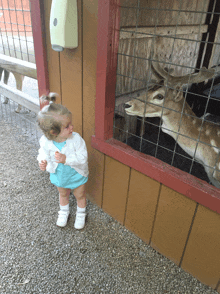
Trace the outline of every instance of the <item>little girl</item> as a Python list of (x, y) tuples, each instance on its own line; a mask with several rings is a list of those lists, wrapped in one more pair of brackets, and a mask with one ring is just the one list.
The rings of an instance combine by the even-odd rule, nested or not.
[(54, 103), (56, 100), (56, 93), (51, 93), (47, 96), (41, 96), (41, 103), (45, 103), (45, 100), (50, 101), (48, 105), (44, 106), (38, 114), (38, 124), (44, 134), (40, 140), (40, 146), (38, 158), (39, 166), (42, 171), (48, 171), (50, 174), (50, 181), (58, 188), (60, 203), (60, 210), (58, 214), (57, 226), (62, 227), (66, 226), (69, 214), (69, 196), (72, 189), (74, 190), (74, 195), (77, 201), (77, 209), (74, 227), (77, 229), (81, 229), (85, 226), (86, 210), (85, 184), (88, 179), (88, 156), (85, 142), (78, 133), (73, 132), (72, 115), (68, 109), (62, 105)]

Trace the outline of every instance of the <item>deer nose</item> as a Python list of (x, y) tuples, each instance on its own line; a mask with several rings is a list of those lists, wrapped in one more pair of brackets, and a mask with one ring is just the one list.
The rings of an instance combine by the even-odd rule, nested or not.
[(132, 105), (125, 104), (124, 108), (125, 107), (126, 108), (130, 108), (131, 106)]

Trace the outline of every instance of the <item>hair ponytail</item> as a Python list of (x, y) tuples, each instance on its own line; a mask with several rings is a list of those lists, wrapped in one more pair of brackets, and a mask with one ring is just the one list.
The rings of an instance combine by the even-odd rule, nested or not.
[(58, 96), (58, 94), (53, 92), (52, 92), (47, 95), (42, 95), (40, 98), (40, 102), (42, 105), (46, 104), (44, 103), (48, 101), (51, 105), (51, 103), (55, 103)]
[[(44, 95), (40, 97), (40, 101), (41, 105), (45, 105), (38, 114), (38, 119), (37, 117), (38, 124), (40, 128), (43, 132), (46, 137), (50, 140), (53, 140), (60, 133), (62, 124), (57, 117), (57, 115), (59, 116), (66, 115), (70, 115), (71, 113), (66, 107), (60, 104), (55, 104), (56, 100), (59, 95), (55, 93), (52, 92), (47, 95)], [(53, 131), (53, 134), (51, 134), (51, 131)], [(47, 102), (49, 102), (49, 106), (48, 104)]]

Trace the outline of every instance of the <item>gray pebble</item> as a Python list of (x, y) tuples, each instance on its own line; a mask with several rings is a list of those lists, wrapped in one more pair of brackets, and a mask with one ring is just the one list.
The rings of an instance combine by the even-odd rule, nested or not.
[(37, 147), (31, 144), (25, 139), (13, 135), (13, 127), (0, 121), (0, 143), (1, 157), (0, 174), (4, 174), (4, 184), (0, 186), (0, 205), (1, 221), (0, 234), (1, 238), (0, 249), (1, 256), (0, 277), (0, 294), (6, 294), (19, 293), (23, 294), (38, 293), (49, 294), (82, 293), (95, 294), (99, 293), (118, 294), (160, 294), (164, 293), (183, 294), (216, 294), (217, 292), (201, 283), (195, 278), (181, 269), (172, 262), (158, 253), (108, 215), (95, 205), (88, 201), (87, 211), (88, 215), (86, 226), (82, 231), (75, 231), (74, 222), (76, 207), (76, 202), (72, 194), (70, 198), (71, 213), (67, 226), (63, 228), (57, 228), (56, 222), (59, 205), (57, 189), (50, 182), (48, 173), (40, 171), (36, 160)]

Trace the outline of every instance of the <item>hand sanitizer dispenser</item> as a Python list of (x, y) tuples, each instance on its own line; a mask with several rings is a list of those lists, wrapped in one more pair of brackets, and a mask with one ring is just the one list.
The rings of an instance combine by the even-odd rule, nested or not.
[(51, 12), (50, 17), (50, 33), (52, 49), (56, 51), (62, 51), (66, 48), (74, 48), (78, 47), (78, 28), (77, 5), (77, 0), (52, 0)]

